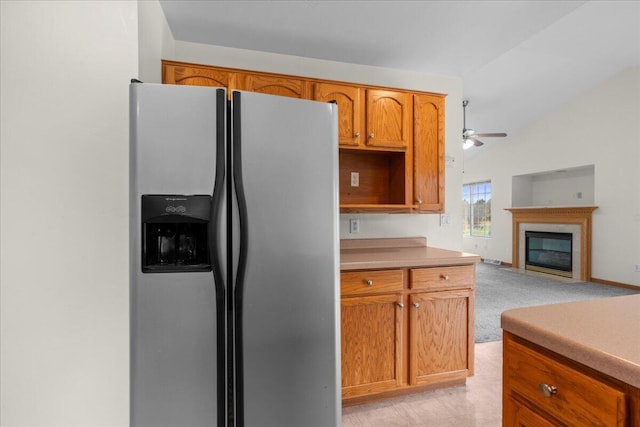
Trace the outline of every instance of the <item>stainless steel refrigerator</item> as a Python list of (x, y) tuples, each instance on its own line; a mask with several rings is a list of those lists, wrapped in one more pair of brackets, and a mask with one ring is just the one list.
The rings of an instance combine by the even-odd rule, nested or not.
[(130, 235), (131, 427), (248, 426), (340, 426), (340, 413), (338, 181), (337, 105), (234, 90), (230, 101), (225, 89), (202, 87), (135, 83), (130, 84)]

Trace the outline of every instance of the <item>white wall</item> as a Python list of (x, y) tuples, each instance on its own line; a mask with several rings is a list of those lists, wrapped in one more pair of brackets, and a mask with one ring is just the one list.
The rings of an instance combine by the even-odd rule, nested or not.
[(595, 169), (593, 164), (584, 167), (545, 172), (538, 174), (514, 176), (512, 180), (512, 207), (548, 206), (593, 206), (595, 202), (594, 187)]
[[(359, 83), (442, 93), (447, 94), (445, 111), (446, 119), (446, 155), (455, 159), (452, 166), (447, 168), (445, 180), (446, 190), (445, 197), (446, 211), (451, 217), (451, 225), (439, 227), (439, 215), (429, 214), (422, 215), (400, 214), (376, 214), (340, 215), (341, 238), (397, 237), (402, 236), (427, 236), (428, 245), (457, 250), (462, 248), (461, 228), (462, 146), (459, 135), (462, 127), (462, 81), (455, 77), (429, 75), (404, 71), (319, 60), (260, 52), (176, 41), (174, 57), (164, 59), (245, 69), (304, 76)], [(349, 234), (348, 218), (360, 218), (360, 234)]]
[(138, 74), (137, 4), (132, 1), (44, 2), (1, 1), (1, 285), (0, 422), (1, 426), (127, 426), (129, 413), (128, 338), (128, 81)]
[(139, 80), (148, 83), (162, 83), (161, 59), (173, 56), (175, 43), (170, 29), (167, 22), (160, 4), (157, 0), (146, 0), (144, 1), (138, 1), (138, 20), (139, 26), (138, 30), (139, 38)]
[(566, 173), (560, 174), (535, 176), (532, 180), (532, 206), (592, 206), (595, 202), (595, 196), (594, 192), (595, 182), (595, 175)]
[(487, 179), (492, 180), (492, 235), (490, 239), (464, 238), (464, 250), (478, 253), (488, 258), (511, 262), (511, 215), (502, 209), (511, 207), (512, 176), (595, 164), (594, 201), (599, 208), (593, 212), (592, 272), (594, 278), (640, 286), (640, 273), (634, 271), (635, 264), (640, 264), (640, 120), (640, 68), (634, 68), (615, 76), (571, 101), (515, 134), (465, 163), (464, 182), (471, 182)]

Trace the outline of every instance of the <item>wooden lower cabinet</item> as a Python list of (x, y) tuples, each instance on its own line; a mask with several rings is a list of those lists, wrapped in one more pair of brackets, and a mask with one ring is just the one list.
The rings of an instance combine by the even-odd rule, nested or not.
[(636, 427), (640, 426), (640, 390), (554, 353), (544, 348), (505, 332), (503, 343), (503, 426), (525, 426), (529, 427), (550, 426), (599, 426)]
[(508, 403), (511, 408), (513, 408), (513, 414), (512, 421), (507, 425), (512, 425), (518, 427), (556, 427), (557, 425), (528, 408), (512, 398), (510, 398)]
[(469, 290), (415, 293), (410, 295), (410, 349), (409, 353), (410, 363), (410, 385), (416, 385), (437, 383), (445, 380), (464, 379), (473, 372), (473, 335), (468, 332), (474, 327), (469, 325), (469, 319), (474, 317), (470, 311), (473, 309), (473, 293)]
[(403, 383), (403, 366), (402, 353), (404, 329), (403, 324), (403, 296), (399, 294), (344, 298), (341, 304), (342, 386), (343, 398), (387, 391), (399, 388)]
[[(342, 394), (343, 406), (383, 397), (415, 392), (447, 385), (463, 384), (468, 376), (473, 375), (474, 317), (474, 265), (467, 266), (438, 267), (437, 274), (429, 272), (427, 268), (341, 272), (341, 295)], [(441, 280), (442, 275), (461, 275), (460, 267), (468, 274), (465, 278), (451, 282), (451, 289), (434, 291), (412, 290), (409, 277), (420, 277), (423, 284), (429, 276)]]

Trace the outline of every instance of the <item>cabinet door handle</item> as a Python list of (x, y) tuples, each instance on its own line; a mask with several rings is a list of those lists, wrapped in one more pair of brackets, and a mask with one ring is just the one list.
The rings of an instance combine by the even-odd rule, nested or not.
[(552, 397), (552, 396), (557, 394), (558, 391), (556, 387), (552, 385), (549, 385), (544, 383), (540, 383), (539, 386), (539, 391), (546, 397)]
[(417, 308), (416, 309), (420, 307), (420, 304), (416, 302), (414, 304), (413, 302), (413, 307)]
[(372, 286), (373, 284), (373, 280), (369, 280), (371, 279), (367, 280), (365, 281), (367, 282), (365, 282), (367, 286)]
[(360, 132), (356, 132), (354, 136), (355, 138), (359, 138), (360, 136)]
[(447, 275), (441, 275), (441, 277), (444, 281), (448, 281), (449, 280), (449, 276)]
[(372, 140), (375, 136), (374, 135), (374, 134), (375, 133), (370, 133), (369, 136)]
[(422, 199), (419, 198), (416, 200), (417, 204), (421, 204), (423, 203)]
[(398, 301), (397, 306), (402, 309), (403, 307), (404, 309), (404, 304), (400, 302), (399, 303)]

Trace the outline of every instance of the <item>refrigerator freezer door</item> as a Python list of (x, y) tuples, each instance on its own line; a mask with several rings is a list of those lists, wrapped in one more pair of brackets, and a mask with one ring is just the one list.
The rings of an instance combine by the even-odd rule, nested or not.
[(239, 218), (243, 243), (238, 271), (238, 282), (234, 291), (236, 310), (236, 343), (238, 356), (237, 378), (239, 395), (236, 402), (238, 427), (299, 426), (340, 426), (339, 286), (337, 106), (330, 104), (243, 92), (233, 92), (234, 177), (240, 208)]
[[(131, 427), (220, 426), (226, 425), (224, 404), (225, 382), (217, 383), (225, 364), (217, 366), (219, 342), (225, 334), (216, 327), (224, 327), (224, 313), (216, 309), (216, 298), (220, 299), (220, 280), (214, 288), (214, 274), (220, 275), (216, 266), (208, 272), (143, 273), (141, 265), (142, 243), (141, 199), (143, 195), (155, 194), (186, 195), (193, 194), (212, 195), (220, 147), (215, 144), (219, 138), (224, 151), (224, 128), (220, 128), (218, 121), (225, 122), (226, 93), (209, 88), (146, 84), (131, 84), (131, 153), (130, 229), (131, 285), (130, 294), (131, 372)], [(224, 239), (226, 233), (220, 232), (216, 239)]]

